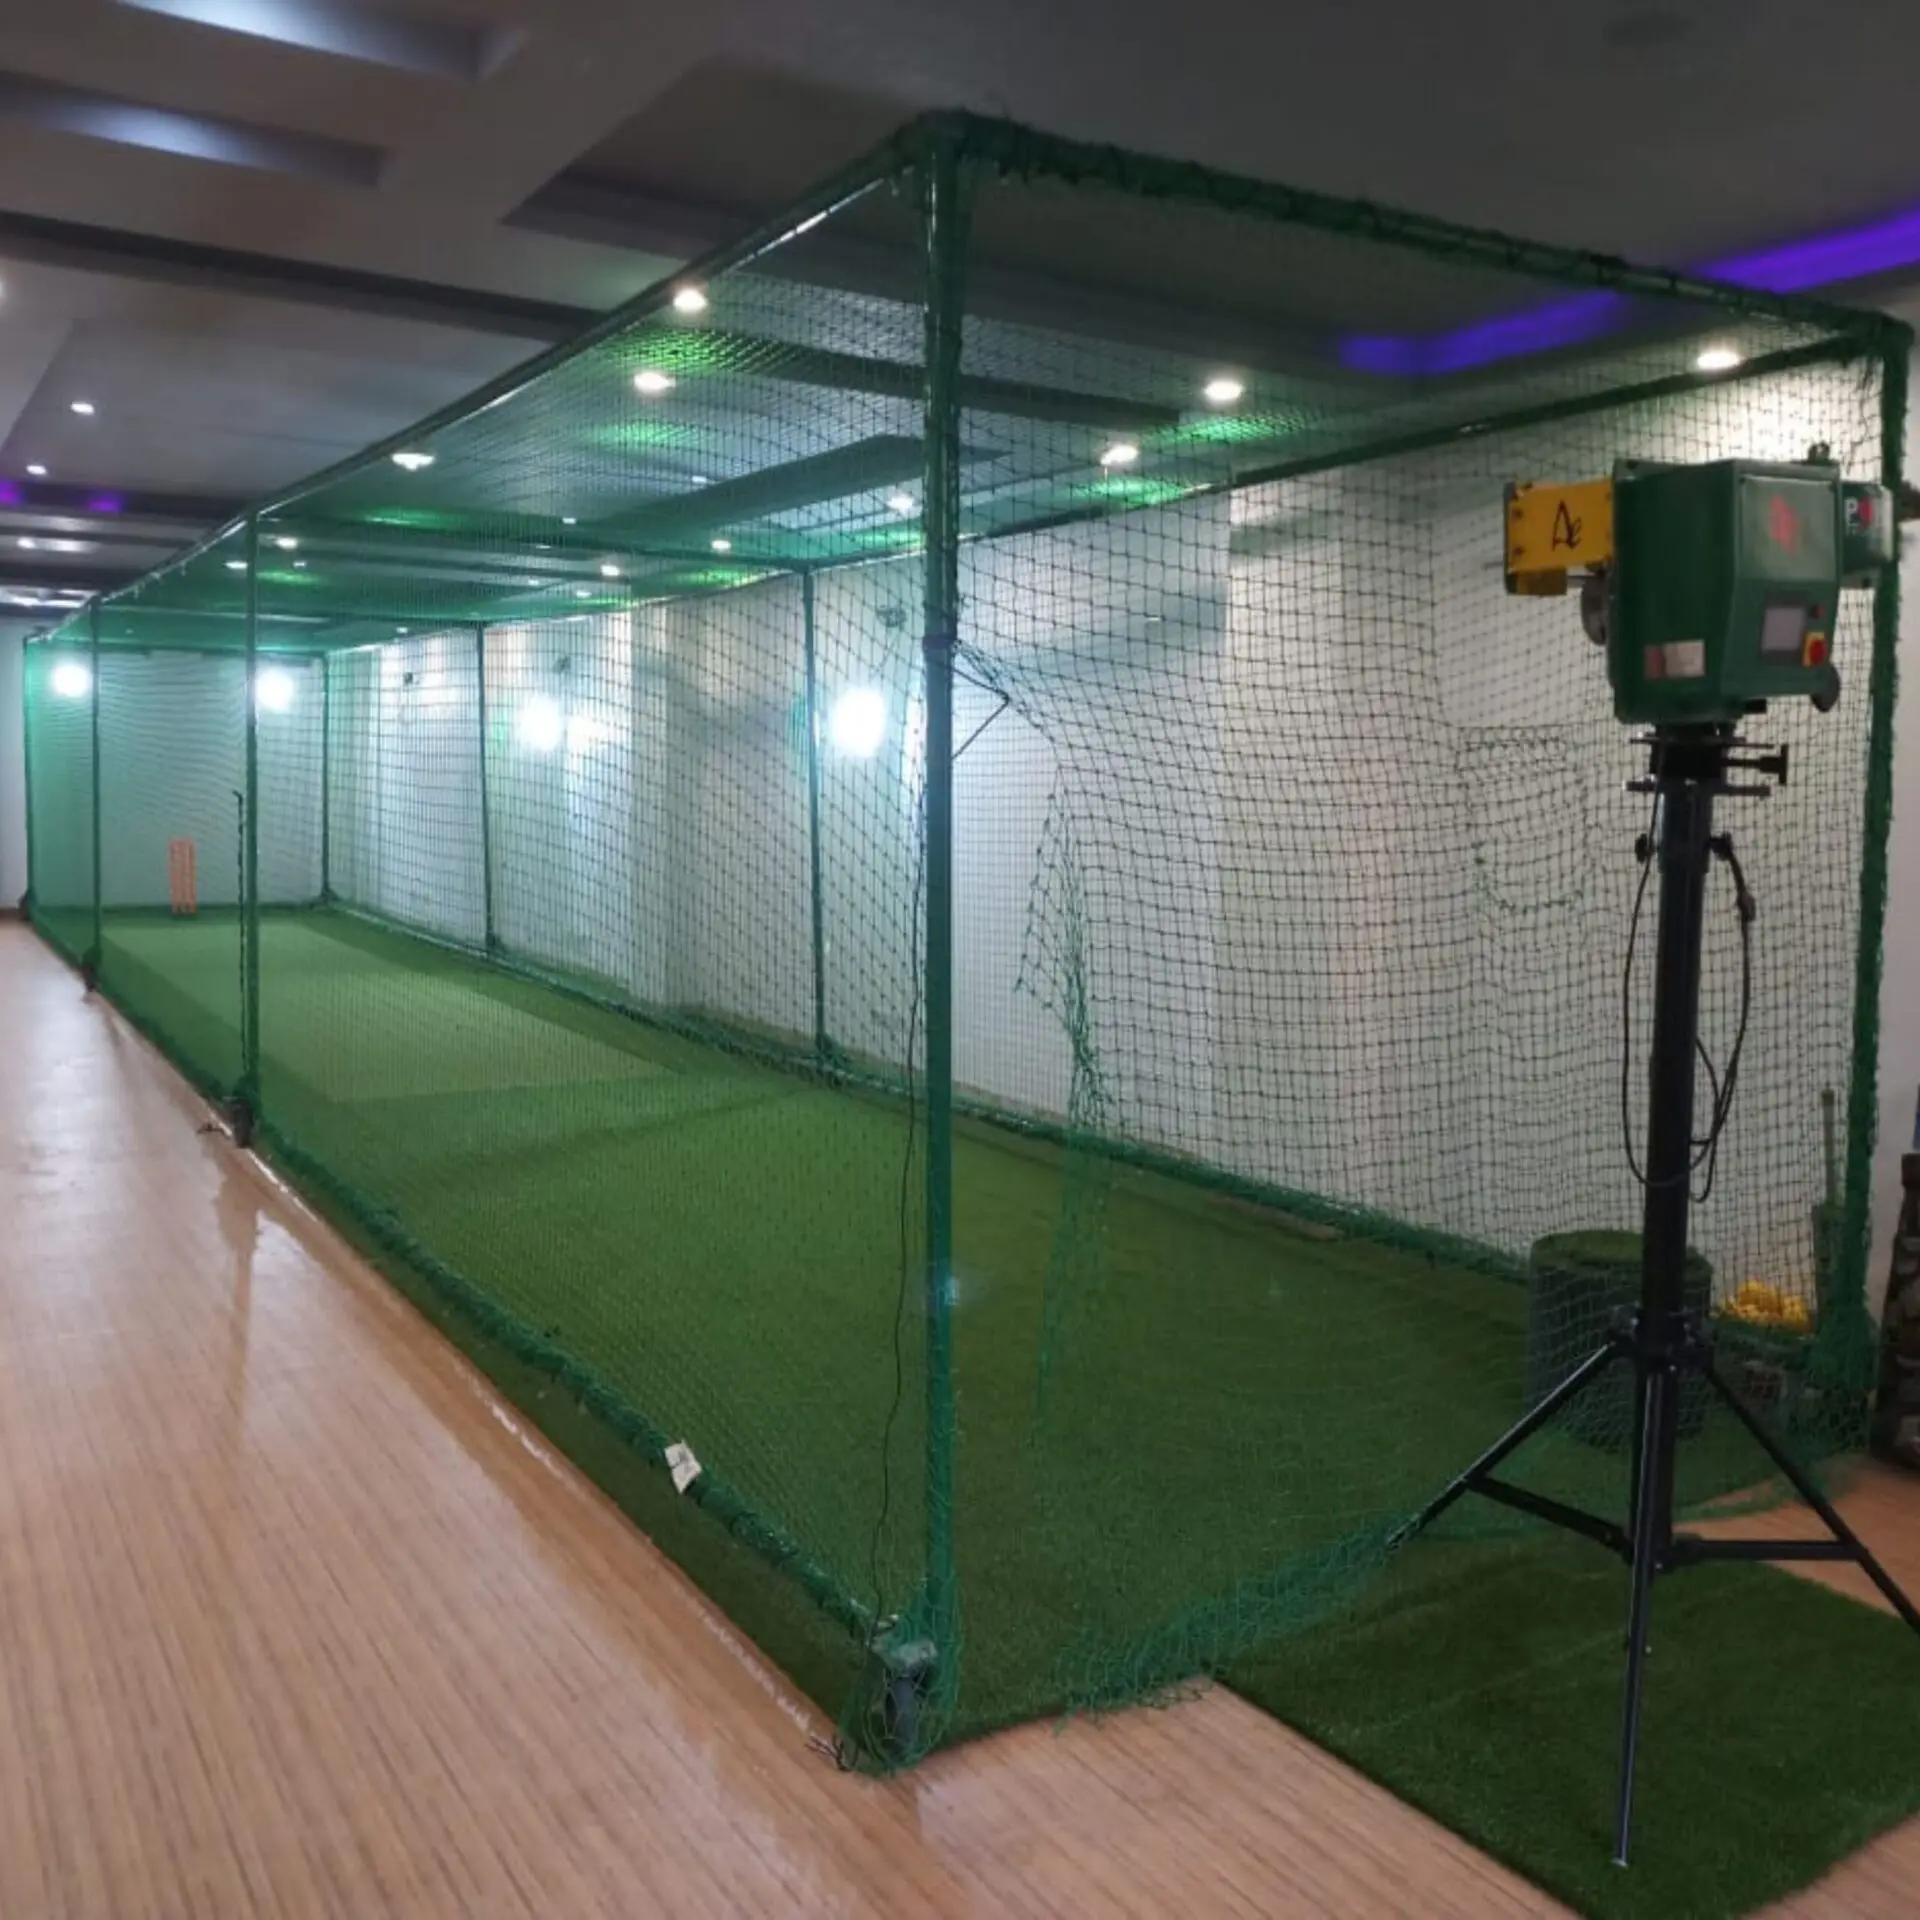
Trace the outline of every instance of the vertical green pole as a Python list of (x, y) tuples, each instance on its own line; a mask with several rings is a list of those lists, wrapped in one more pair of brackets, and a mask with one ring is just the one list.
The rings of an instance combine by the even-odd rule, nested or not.
[(101, 796), (102, 787), (100, 738), (101, 678), (100, 613), (98, 598), (89, 602), (89, 671), (92, 898), (92, 927), (88, 963), (92, 976), (97, 978), (104, 958), (104, 925)]
[[(1863, 1360), (1872, 1350), (1872, 1329), (1866, 1306), (1868, 1261), (1870, 1256), (1872, 1163), (1877, 1124), (1877, 1074), (1889, 842), (1893, 805), (1893, 729), (1901, 598), (1897, 556), (1876, 584), (1873, 614), (1873, 640), (1868, 689), (1869, 722), (1851, 1068), (1848, 1092), (1844, 1230), (1835, 1292), (1842, 1314), (1822, 1314), (1822, 1332), (1834, 1321), (1836, 1335), (1861, 1344)], [(1902, 327), (1885, 352), (1881, 404), (1881, 481), (1898, 497), (1902, 481), (1912, 335)], [(1844, 1365), (1853, 1355), (1843, 1352), (1829, 1356)]]
[(487, 768), (488, 748), (488, 722), (486, 680), (486, 626), (478, 623), (475, 628), (475, 650), (478, 691), (479, 769), (478, 795), (483, 887), (484, 947), (489, 954), (498, 946), (495, 919), (489, 789)]
[(805, 678), (805, 713), (809, 814), (810, 856), (811, 939), (815, 1049), (817, 1058), (825, 1061), (831, 1054), (826, 1017), (826, 997), (821, 806), (820, 721), (816, 641), (815, 585), (811, 568), (800, 574)]
[(320, 902), (323, 907), (332, 904), (330, 826), (331, 804), (331, 694), (330, 653), (324, 652), (320, 655), (321, 675), (320, 864)]
[(22, 737), (27, 863), (26, 907), (32, 925), (42, 926), (38, 881), (39, 865), (34, 762), (34, 731), (41, 700), (34, 691), (34, 647), (30, 642), (23, 650), (23, 732)]
[(242, 855), (243, 897), (241, 905), (242, 1019), (241, 1099), (249, 1110), (245, 1125), (259, 1112), (260, 1061), (260, 937), (258, 851), (259, 776), (257, 679), (258, 673), (259, 526), (257, 516), (249, 514), (244, 533), (245, 591), (245, 786)]
[[(927, 1388), (927, 1629), (937, 1652), (935, 1727), (957, 1698), (959, 1633), (953, 1502), (955, 1437), (951, 1304), (953, 1220), (952, 933), (953, 666), (957, 641), (962, 307), (967, 231), (961, 159), (955, 140), (940, 137), (924, 162), (927, 261), (924, 525), (925, 548), (923, 653), (926, 709), (924, 822), (925, 900), (925, 1085), (927, 1140), (925, 1300)], [(929, 1728), (922, 1745), (938, 1736)]]

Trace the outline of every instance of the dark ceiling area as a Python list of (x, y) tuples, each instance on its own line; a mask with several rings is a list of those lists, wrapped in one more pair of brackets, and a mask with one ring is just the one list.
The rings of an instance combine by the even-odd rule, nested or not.
[[(1212, 0), (1167, 10), (1136, 0), (978, 0), (962, 10), (899, 0), (726, 0), (695, 10), (598, 0), (73, 0), (0, 15), (0, 617), (44, 625), (86, 593), (130, 580), (243, 505), (401, 430), (761, 218), (925, 108), (952, 106), (1659, 264), (1701, 266), (1824, 235), (1870, 228), (1873, 245), (1831, 247), (1803, 268), (1820, 291), (1920, 311), (1920, 216), (1910, 249), (1887, 223), (1920, 207), (1905, 135), (1920, 11), (1895, 0), (1614, 4), (1522, 15), (1494, 2), (1258, 5)], [(1173, 269), (1170, 235), (1134, 234), (1134, 259), (1078, 222), (1035, 215), (1005, 235), (1007, 313), (1123, 294), (1143, 339), (1175, 286), (1204, 283), (1242, 348), (1261, 325), (1261, 273), (1224, 261)], [(853, 285), (857, 261), (823, 270)], [(1450, 319), (1409, 313), (1409, 330)]]

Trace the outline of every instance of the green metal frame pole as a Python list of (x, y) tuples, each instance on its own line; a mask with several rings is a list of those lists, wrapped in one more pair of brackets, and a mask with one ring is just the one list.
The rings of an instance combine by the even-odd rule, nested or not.
[(241, 904), (242, 946), (242, 1051), (240, 1096), (254, 1115), (259, 1111), (260, 1055), (260, 947), (258, 833), (259, 772), (257, 679), (258, 675), (259, 516), (249, 514), (244, 533), (245, 589), (245, 792), (242, 853), (243, 897)]
[(37, 832), (34, 736), (37, 716), (44, 697), (36, 695), (34, 687), (34, 652), (30, 643), (22, 652), (23, 712), (22, 747), (25, 808), (27, 875), (26, 908), (33, 925), (42, 925), (40, 904), (38, 838)]
[(967, 215), (960, 153), (952, 140), (938, 140), (926, 156), (924, 204), (927, 252), (925, 477), (923, 502), (925, 545), (923, 660), (925, 673), (925, 1077), (927, 1136), (925, 1309), (927, 1385), (927, 1629), (937, 1649), (936, 1699), (950, 1711), (958, 1686), (958, 1600), (954, 1554), (954, 1420), (951, 1297), (953, 1194), (952, 950), (953, 944), (953, 674), (959, 607), (960, 382)]
[(331, 878), (331, 685), (330, 654), (324, 652), (320, 655), (321, 677), (320, 775), (320, 903), (324, 906), (331, 904), (333, 897)]
[[(1873, 638), (1868, 690), (1869, 718), (1851, 1064), (1848, 1089), (1844, 1224), (1835, 1294), (1841, 1313), (1821, 1316), (1823, 1331), (1831, 1318), (1838, 1332), (1870, 1357), (1875, 1343), (1866, 1301), (1871, 1235), (1871, 1182), (1878, 1099), (1877, 1064), (1883, 967), (1883, 937), (1888, 885), (1888, 846), (1893, 810), (1893, 746), (1901, 592), (1897, 557), (1876, 583), (1873, 613)], [(1881, 481), (1898, 498), (1903, 476), (1912, 335), (1892, 342), (1884, 358), (1881, 403)]]
[(491, 822), (487, 765), (488, 753), (488, 714), (486, 684), (486, 624), (475, 625), (475, 657), (478, 694), (477, 700), (479, 760), (478, 793), (481, 846), (483, 912), (483, 946), (490, 955), (498, 945), (495, 919)]
[(815, 590), (814, 576), (810, 568), (800, 574), (805, 678), (805, 718), (809, 816), (811, 933), (815, 1053), (822, 1060), (829, 1058), (831, 1050), (826, 1017), (826, 1003), (822, 836), (822, 812)]
[(104, 956), (103, 841), (101, 811), (101, 656), (98, 599), (89, 604), (89, 695), (91, 800), (92, 924), (89, 963), (93, 976), (97, 979)]

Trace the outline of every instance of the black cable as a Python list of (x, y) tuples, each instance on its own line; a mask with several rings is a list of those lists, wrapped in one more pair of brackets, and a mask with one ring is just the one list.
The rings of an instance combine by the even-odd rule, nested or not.
[(1741, 947), (1740, 1002), (1736, 1033), (1723, 1077), (1717, 1071), (1703, 1041), (1696, 1035), (1695, 1046), (1707, 1070), (1711, 1095), (1707, 1132), (1691, 1139), (1692, 1156), (1683, 1172), (1663, 1182), (1650, 1182), (1634, 1150), (1631, 1108), (1631, 999), (1633, 966), (1645, 895), (1656, 857), (1660, 807), (1656, 797), (1647, 830), (1635, 844), (1642, 869), (1632, 912), (1622, 982), (1622, 1040), (1620, 1102), (1623, 1144), (1628, 1165), (1637, 1183), (1647, 1190), (1690, 1180), (1704, 1166), (1706, 1170), (1704, 1185), (1694, 1199), (1704, 1201), (1712, 1192), (1719, 1143), (1730, 1113), (1750, 1019), (1752, 988), (1751, 930), (1758, 909), (1728, 834), (1710, 839), (1707, 851), (1726, 863), (1733, 878)]
[(1735, 1037), (1729, 1056), (1724, 1081), (1716, 1085), (1706, 1146), (1706, 1179), (1696, 1199), (1702, 1201), (1710, 1196), (1717, 1164), (1718, 1145), (1731, 1107), (1749, 1023), (1752, 991), (1752, 926), (1757, 914), (1757, 906), (1729, 835), (1721, 835), (1711, 843), (1711, 850), (1728, 866), (1734, 882), (1736, 913), (1740, 931), (1741, 953), (1740, 1005)]
[[(1710, 1117), (1719, 1112), (1721, 1103), (1721, 1082), (1716, 1065), (1707, 1049), (1703, 1040), (1696, 1036), (1695, 1049), (1700, 1063), (1707, 1075), (1710, 1087)], [(1707, 1196), (1704, 1191), (1694, 1198), (1701, 1201)], [(1697, 1149), (1703, 1142), (1697, 1138), (1692, 1143)], [(1709, 1190), (1711, 1183), (1711, 1169), (1708, 1184)]]
[(1634, 959), (1645, 896), (1654, 863), (1660, 807), (1657, 795), (1651, 807), (1647, 831), (1637, 838), (1635, 852), (1642, 868), (1630, 920), (1622, 983), (1622, 1038), (1620, 1084), (1620, 1114), (1624, 1149), (1629, 1167), (1641, 1187), (1648, 1185), (1634, 1149), (1631, 1107), (1631, 996)]

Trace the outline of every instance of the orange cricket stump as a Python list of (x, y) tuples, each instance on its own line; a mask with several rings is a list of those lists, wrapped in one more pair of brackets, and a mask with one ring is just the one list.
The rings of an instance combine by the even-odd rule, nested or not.
[(168, 864), (171, 912), (176, 915), (194, 915), (197, 911), (197, 893), (196, 842), (190, 838), (176, 838), (169, 841)]

